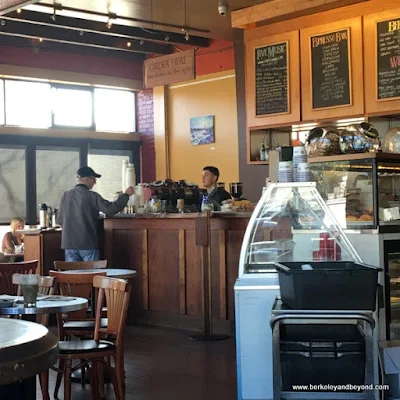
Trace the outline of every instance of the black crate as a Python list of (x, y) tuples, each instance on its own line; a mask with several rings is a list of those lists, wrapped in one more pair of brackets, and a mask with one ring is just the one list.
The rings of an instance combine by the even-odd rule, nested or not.
[[(359, 352), (302, 352), (280, 351), (281, 362), (282, 386), (283, 391), (293, 391), (293, 385), (345, 385), (349, 384), (356, 385), (365, 385), (365, 353)], [(329, 388), (325, 390), (331, 391)]]
[[(359, 263), (340, 261), (328, 262), (287, 262), (275, 265), (279, 275), (280, 289), (282, 302), (293, 309), (306, 310), (376, 310), (376, 300), (378, 273), (383, 269)], [(313, 270), (301, 270), (304, 263), (312, 266)]]
[(336, 352), (356, 352), (365, 353), (365, 339), (358, 325), (339, 325), (322, 324), (314, 325), (290, 324), (280, 326), (280, 347), (281, 351)]

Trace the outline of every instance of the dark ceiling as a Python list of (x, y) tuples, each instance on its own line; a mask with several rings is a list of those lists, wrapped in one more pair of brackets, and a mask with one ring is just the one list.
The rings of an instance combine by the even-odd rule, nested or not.
[[(82, 52), (98, 55), (111, 55), (115, 57), (131, 59), (143, 59), (149, 55), (162, 55), (171, 53), (180, 45), (190, 45), (196, 47), (208, 47), (210, 39), (232, 40), (230, 13), (225, 17), (218, 15), (218, 0), (66, 0), (59, 2), (44, 0), (0, 17), (0, 43), (5, 45), (22, 46), (35, 46), (54, 50)], [(230, 11), (264, 2), (266, 0), (228, 0)]]

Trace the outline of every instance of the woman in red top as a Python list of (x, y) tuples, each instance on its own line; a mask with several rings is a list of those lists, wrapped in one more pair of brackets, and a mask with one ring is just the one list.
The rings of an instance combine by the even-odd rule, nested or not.
[(7, 232), (3, 238), (2, 245), (2, 252), (6, 254), (15, 254), (15, 245), (22, 245), (24, 241), (24, 234), (17, 234), (15, 230), (23, 230), (25, 226), (25, 221), (21, 218), (13, 218), (10, 224), (11, 232)]

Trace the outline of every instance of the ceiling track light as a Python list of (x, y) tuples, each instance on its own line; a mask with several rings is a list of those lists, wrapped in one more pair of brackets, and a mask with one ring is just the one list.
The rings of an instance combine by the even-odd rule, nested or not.
[(22, 9), (20, 8), (18, 8), (17, 11), (18, 14), (21, 14), (22, 13)]
[(53, 13), (50, 17), (55, 23), (56, 19), (56, 9), (54, 6)]
[(170, 39), (168, 35), (165, 36), (165, 41), (167, 41), (167, 43)]
[[(166, 28), (181, 29), (186, 29), (187, 25), (184, 26), (180, 25), (166, 23), (143, 19), (120, 16), (114, 13), (106, 13), (95, 11), (86, 10), (67, 6), (63, 6), (57, 3), (53, 4), (40, 3), (38, 6), (42, 8), (52, 8), (52, 10), (55, 6), (57, 10), (70, 11), (70, 12), (103, 17), (112, 19), (143, 24), (147, 24), (152, 25), (152, 30), (154, 27), (161, 26)], [(210, 33), (210, 30), (201, 28), (193, 27), (189, 27), (191, 32)]]
[(112, 25), (112, 20), (116, 20), (117, 19), (117, 15), (114, 13), (109, 13), (108, 16), (107, 23), (106, 25), (108, 29), (111, 29)]

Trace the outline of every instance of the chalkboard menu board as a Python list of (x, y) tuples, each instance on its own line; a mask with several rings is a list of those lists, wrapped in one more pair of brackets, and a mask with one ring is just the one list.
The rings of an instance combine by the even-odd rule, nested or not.
[(273, 114), (289, 113), (288, 65), (288, 42), (279, 43), (255, 48), (255, 70), (256, 116), (261, 116)]
[(400, 18), (381, 22), (377, 22), (377, 92), (378, 100), (398, 98), (400, 97)]
[(343, 29), (343, 30), (332, 32), (325, 34), (311, 37), (310, 45), (311, 49), (312, 86), (313, 104), (313, 109), (351, 105), (350, 65), (350, 58), (349, 54), (350, 44), (350, 29)]

